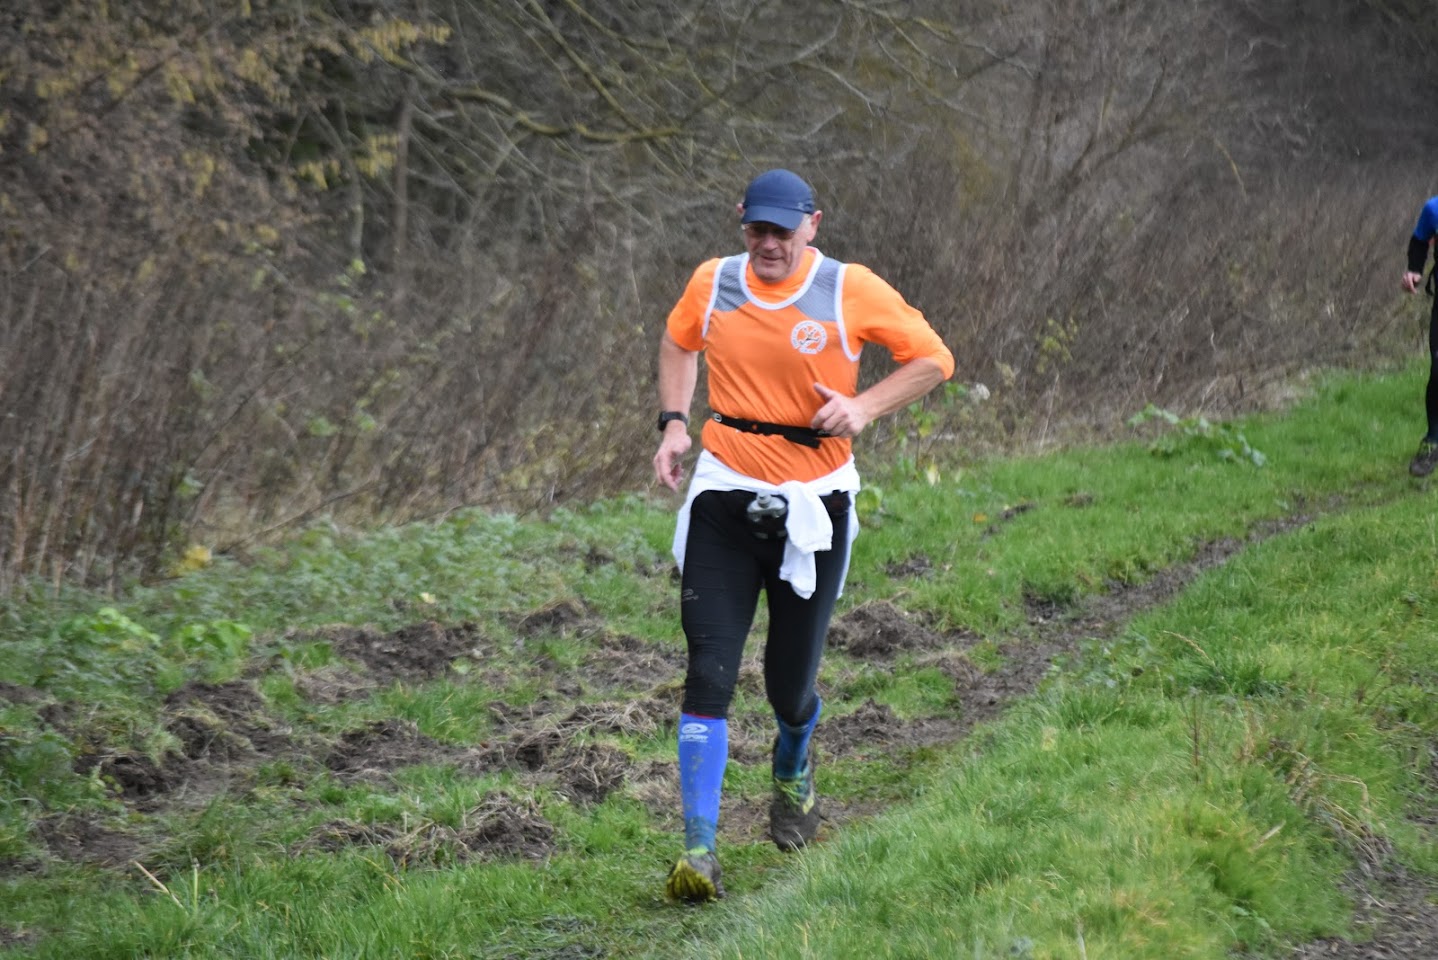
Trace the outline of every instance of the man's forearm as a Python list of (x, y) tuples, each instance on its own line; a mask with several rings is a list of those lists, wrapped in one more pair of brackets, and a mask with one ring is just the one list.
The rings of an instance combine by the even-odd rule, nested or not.
[(904, 407), (925, 395), (946, 379), (943, 369), (937, 362), (921, 356), (900, 367), (888, 376), (856, 397), (871, 420), (881, 417)]
[(1429, 242), (1420, 240), (1416, 235), (1410, 238), (1407, 252), (1408, 268), (1409, 272), (1419, 274), (1423, 273), (1426, 264)]

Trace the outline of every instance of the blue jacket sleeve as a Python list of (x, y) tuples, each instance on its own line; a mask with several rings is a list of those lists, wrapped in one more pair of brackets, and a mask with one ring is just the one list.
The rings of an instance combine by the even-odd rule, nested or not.
[(1409, 272), (1422, 273), (1426, 264), (1428, 247), (1438, 232), (1438, 196), (1428, 200), (1423, 207), (1408, 245), (1407, 257)]

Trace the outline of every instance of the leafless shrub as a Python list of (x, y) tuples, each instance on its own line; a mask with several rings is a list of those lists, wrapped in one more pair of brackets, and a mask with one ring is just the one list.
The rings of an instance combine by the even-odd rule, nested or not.
[[(0, 593), (31, 577), (117, 584), (134, 572), (160, 576), (188, 540), (234, 549), (327, 511), (398, 521), (475, 503), (534, 509), (647, 484), (654, 341), (690, 267), (734, 248), (732, 206), (749, 175), (772, 164), (800, 168), (819, 188), (825, 252), (871, 264), (928, 314), (955, 349), (963, 379), (992, 385), (991, 414), (938, 410), (963, 446), (1044, 442), (1106, 430), (1147, 401), (1226, 412), (1271, 401), (1274, 387), (1305, 367), (1395, 354), (1412, 346), (1410, 324), (1384, 297), (1416, 204), (1433, 185), (1427, 169), (1426, 12), (1418, 1), (1299, 4), (1294, 0), (1200, 0), (1179, 4), (834, 2), (820, 18), (778, 3), (607, 4), (401, 1), (330, 5), (297, 22), (289, 5), (255, 1), (242, 16), (179, 3), (154, 13), (61, 0), (0, 18), (0, 550)], [(881, 454), (909, 429), (902, 416), (876, 426), (865, 449)]]

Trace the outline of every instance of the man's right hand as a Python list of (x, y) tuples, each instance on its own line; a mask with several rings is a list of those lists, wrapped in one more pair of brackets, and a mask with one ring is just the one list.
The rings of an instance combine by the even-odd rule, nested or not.
[(684, 423), (676, 420), (666, 424), (658, 450), (653, 459), (656, 480), (677, 493), (683, 478), (682, 458), (691, 448), (692, 440)]
[(1422, 281), (1422, 274), (1409, 271), (1403, 274), (1402, 281), (1402, 286), (1405, 291), (1411, 294), (1416, 293), (1419, 285)]

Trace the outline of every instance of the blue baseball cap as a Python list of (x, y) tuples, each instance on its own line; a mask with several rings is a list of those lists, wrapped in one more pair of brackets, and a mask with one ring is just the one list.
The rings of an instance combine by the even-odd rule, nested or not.
[(797, 228), (806, 216), (815, 212), (813, 191), (801, 177), (785, 169), (774, 169), (759, 175), (750, 182), (744, 196), (742, 223), (765, 222), (790, 230)]

